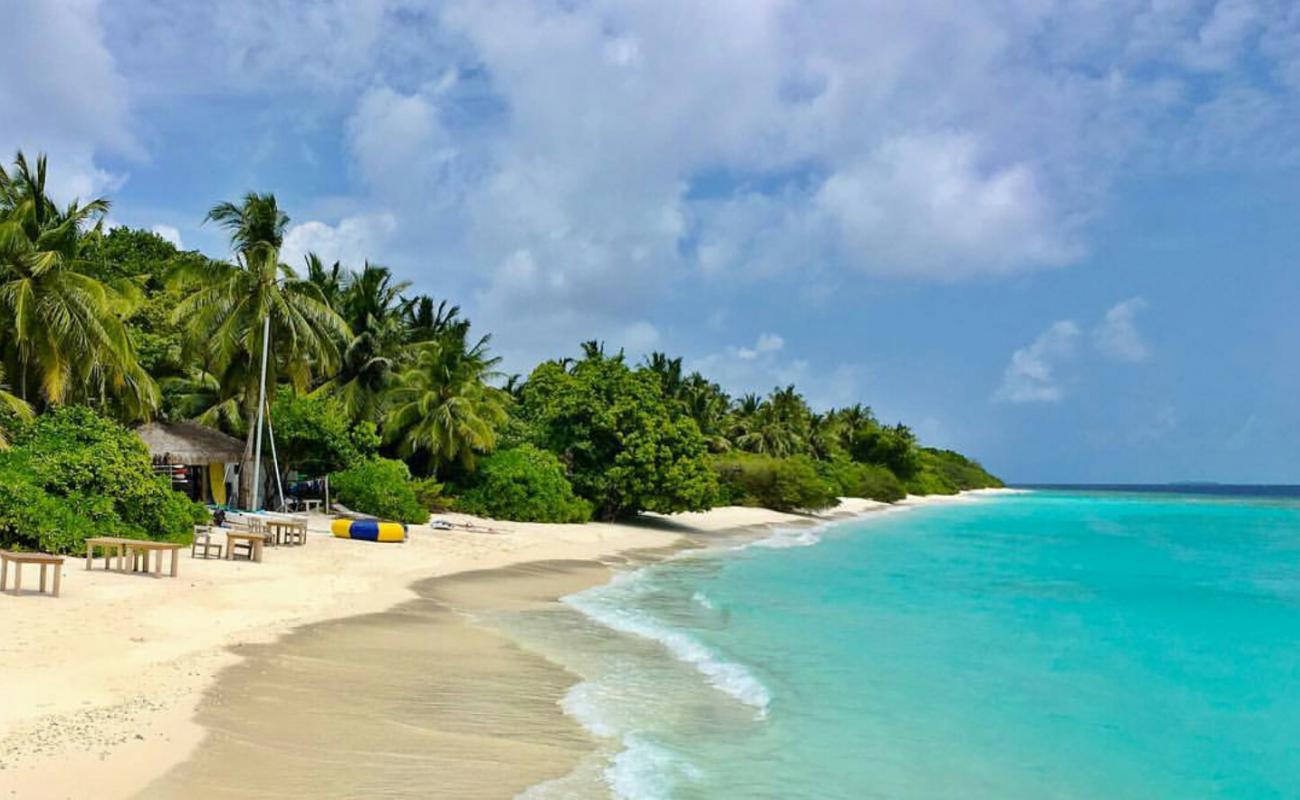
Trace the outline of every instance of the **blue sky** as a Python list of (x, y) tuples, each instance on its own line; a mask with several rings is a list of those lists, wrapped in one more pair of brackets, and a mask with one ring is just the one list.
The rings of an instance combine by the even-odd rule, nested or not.
[(927, 442), (971, 452), (1009, 480), (1202, 480), (1295, 482), (1300, 476), (1300, 320), (1300, 6), (1281, 0), (1004, 0), (1000, 2), (716, 0), (708, 3), (366, 0), (191, 3), (17, 0), (0, 60), (0, 151), (48, 151), (58, 194), (111, 196), (113, 223), (153, 228), (188, 247), (223, 256), (220, 232), (199, 224), (208, 206), (252, 189), (275, 192), (294, 220), (284, 254), (294, 264), (309, 250), (356, 265), (366, 258), (389, 266), (419, 289), (461, 304), (515, 371), (597, 337), (637, 355), (653, 348), (678, 354), (737, 394), (795, 381), (820, 406), (861, 401), (916, 428)]

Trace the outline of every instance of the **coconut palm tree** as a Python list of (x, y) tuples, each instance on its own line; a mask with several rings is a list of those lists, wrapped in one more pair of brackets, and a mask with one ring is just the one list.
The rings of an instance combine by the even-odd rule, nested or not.
[(384, 427), (386, 441), (397, 444), (402, 456), (422, 454), (428, 458), (431, 474), (454, 463), (472, 469), (476, 454), (491, 451), (495, 446), (497, 428), (505, 422), (507, 398), (503, 391), (488, 385), (486, 381), (499, 376), (494, 370), (500, 359), (488, 355), (489, 336), (482, 337), (471, 348), (463, 337), (445, 336), (436, 340), (415, 345), (416, 353), (412, 366), (399, 374), (386, 399), (388, 410)]
[(377, 420), (382, 392), (388, 387), (395, 364), (402, 353), (407, 331), (403, 318), (404, 306), (401, 294), (410, 286), (408, 282), (393, 282), (390, 269), (367, 262), (361, 272), (348, 275), (336, 306), (350, 326), (354, 335), (344, 349), (339, 372), (315, 391), (320, 394), (332, 394), (340, 398), (352, 419)]
[(324, 299), (333, 308), (337, 310), (340, 308), (349, 272), (336, 260), (328, 269), (315, 252), (309, 252), (305, 257), (305, 264), (307, 268), (307, 279), (319, 288)]
[[(31, 421), (34, 415), (31, 406), (20, 398), (8, 391), (8, 386), (4, 383), (5, 377), (3, 364), (0, 364), (0, 408), (15, 416), (20, 420), (26, 422)], [(4, 427), (0, 424), (0, 449), (7, 449), (8, 443)]]
[(191, 350), (199, 356), (206, 371), (238, 385), (221, 387), (228, 397), (238, 396), (248, 433), (240, 476), (240, 499), (245, 505), (251, 501), (253, 464), (257, 442), (258, 386), (263, 350), (263, 324), (269, 317), (266, 387), (269, 400), (280, 380), (285, 379), (299, 391), (307, 392), (313, 374), (332, 373), (339, 364), (339, 344), (352, 335), (344, 319), (325, 301), (320, 288), (278, 262), (278, 255), (289, 216), (279, 209), (274, 195), (249, 192), (238, 205), (227, 202), (214, 206), (205, 219), (228, 229), (234, 257), (230, 262), (182, 263), (172, 276), (172, 284), (185, 294), (173, 314), (173, 321), (186, 327)]
[(449, 305), (447, 300), (440, 301), (435, 309), (433, 298), (422, 294), (403, 301), (403, 316), (408, 342), (418, 342), (434, 340), (449, 334), (467, 338), (470, 324), (468, 320), (460, 317), (460, 307), (456, 305)]
[(76, 400), (118, 405), (125, 417), (140, 418), (150, 415), (158, 403), (157, 387), (138, 361), (123, 319), (138, 301), (138, 293), (131, 286), (105, 284), (86, 273), (85, 242), (102, 234), (102, 221), (110, 203), (99, 198), (83, 205), (75, 201), (61, 209), (46, 194), (46, 158), (38, 157), (34, 170), (20, 151), (12, 175), (0, 167), (0, 357), (16, 376), (18, 396), (28, 402), (58, 404)]

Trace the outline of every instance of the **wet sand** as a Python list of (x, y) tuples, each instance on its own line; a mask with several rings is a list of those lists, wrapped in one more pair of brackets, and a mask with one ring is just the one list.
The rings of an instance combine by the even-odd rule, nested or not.
[[(544, 658), (520, 649), (504, 637), (479, 626), (454, 608), (488, 611), (524, 609), (605, 581), (610, 570), (598, 562), (538, 562), (423, 581), (414, 586), (419, 597), (388, 611), (308, 625), (271, 644), (240, 648), (241, 662), (229, 668), (199, 706), (196, 721), (210, 732), (193, 756), (147, 788), (140, 798), (307, 798), (406, 797), (512, 798), (533, 784), (567, 775), (595, 744), (583, 729), (563, 714), (558, 701), (577, 678)], [(222, 685), (240, 686), (238, 693), (222, 692)]]

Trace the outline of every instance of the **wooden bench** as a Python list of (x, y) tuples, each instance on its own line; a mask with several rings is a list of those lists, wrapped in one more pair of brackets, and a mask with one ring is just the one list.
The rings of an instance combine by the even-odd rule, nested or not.
[(117, 572), (134, 571), (150, 572), (150, 554), (154, 554), (152, 571), (155, 577), (161, 577), (162, 556), (164, 552), (171, 552), (170, 577), (178, 577), (179, 552), (184, 546), (176, 543), (113, 537), (93, 537), (85, 540), (86, 548), (86, 570), (92, 569), (95, 547), (101, 548), (104, 553), (105, 569), (109, 569), (110, 557), (115, 556), (117, 560)]
[(22, 581), (22, 565), (27, 564), (40, 564), (40, 591), (44, 592), (46, 588), (48, 567), (53, 566), (54, 570), (51, 596), (59, 597), (61, 578), (61, 569), (64, 557), (41, 553), (21, 553), (0, 551), (0, 591), (6, 590), (8, 567), (9, 563), (14, 563), (14, 585), (12, 591), (15, 595), (20, 594)]

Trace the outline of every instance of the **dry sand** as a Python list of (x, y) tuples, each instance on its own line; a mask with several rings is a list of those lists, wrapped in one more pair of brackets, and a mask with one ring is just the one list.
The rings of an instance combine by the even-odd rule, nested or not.
[[(407, 763), (411, 791), (390, 796), (421, 796), (417, 778), (434, 766), (453, 796), (512, 797), (524, 786), (567, 772), (591, 742), (555, 705), (573, 676), (481, 628), (447, 607), (540, 603), (604, 580), (610, 566), (744, 528), (808, 524), (822, 518), (747, 508), (719, 508), (704, 513), (645, 518), (633, 524), (548, 525), (475, 520), (457, 514), (442, 515), (453, 522), (474, 521), (496, 532), (438, 531), (416, 525), (408, 542), (398, 545), (341, 540), (328, 535), (328, 517), (314, 516), (307, 546), (268, 549), (263, 564), (182, 558), (179, 578), (155, 578), (84, 569), (84, 560), (65, 561), (61, 597), (0, 594), (0, 798), (234, 797), (248, 795), (251, 788), (221, 777), (241, 768), (251, 774), (335, 772), (340, 797), (367, 793), (354, 752), (338, 749), (338, 721), (345, 720), (364, 741), (385, 737), (402, 745), (364, 755), (376, 771)], [(359, 659), (373, 659), (387, 670), (381, 683), (391, 688), (416, 681), (442, 699), (414, 716), (393, 696), (364, 685), (339, 685), (330, 675)], [(830, 518), (885, 508), (882, 504), (847, 499)], [(287, 780), (274, 796), (324, 796)]]

